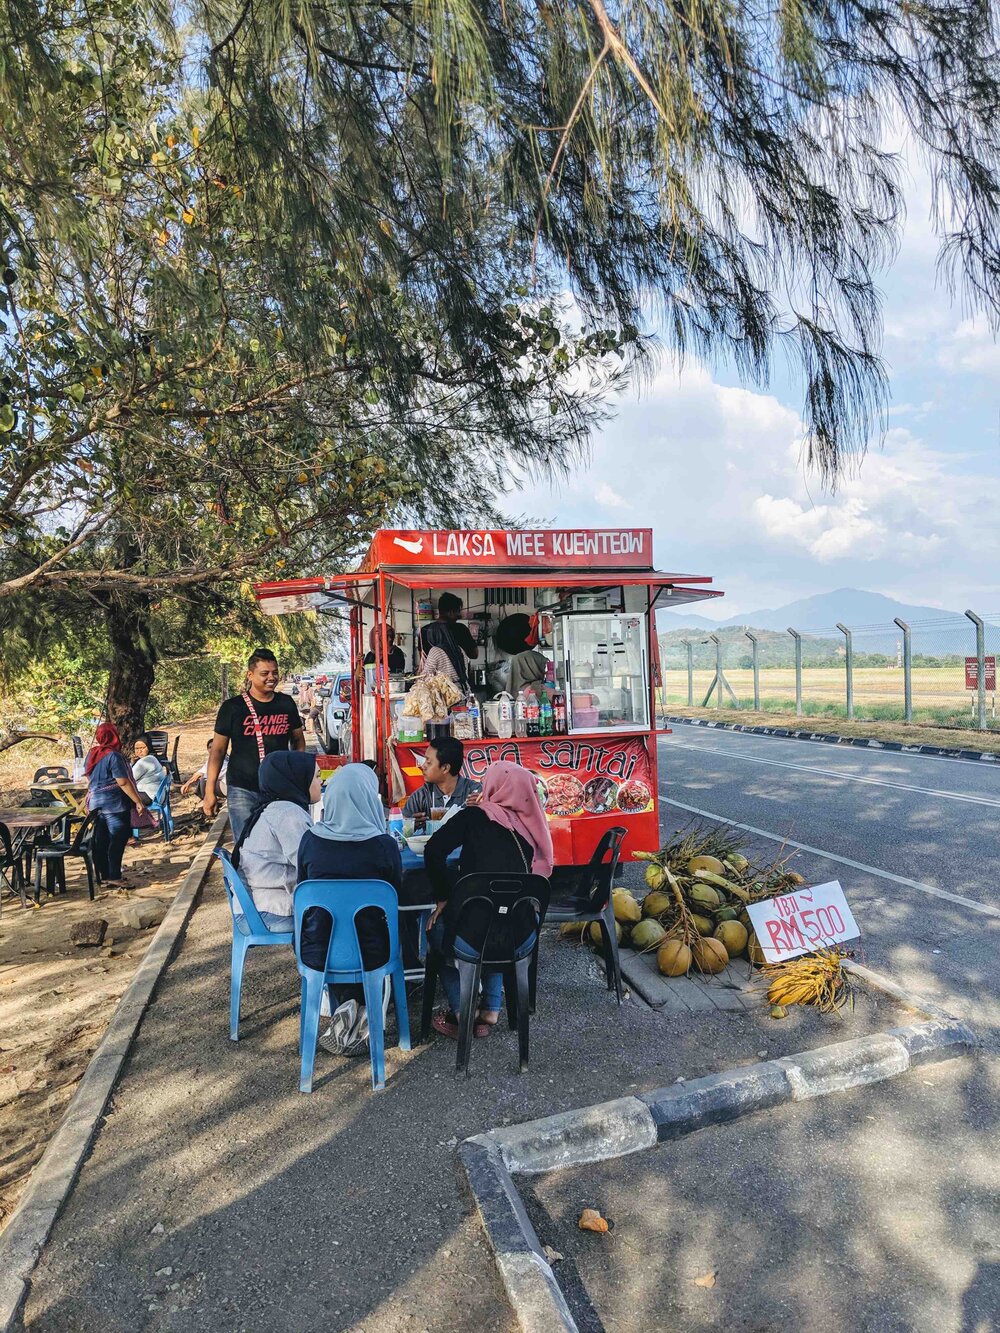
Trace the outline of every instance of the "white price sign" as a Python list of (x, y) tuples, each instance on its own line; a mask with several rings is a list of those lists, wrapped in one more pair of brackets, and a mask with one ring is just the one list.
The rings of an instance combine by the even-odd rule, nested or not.
[(860, 932), (838, 880), (819, 885), (802, 888), (793, 893), (750, 905), (747, 910), (767, 962), (780, 962), (860, 936)]

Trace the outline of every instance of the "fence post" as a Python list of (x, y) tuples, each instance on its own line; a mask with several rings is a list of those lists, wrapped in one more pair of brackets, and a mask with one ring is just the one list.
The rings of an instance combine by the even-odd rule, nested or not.
[(691, 641), (681, 641), (686, 648), (687, 656), (687, 707), (693, 707), (693, 670), (692, 647)]
[(795, 681), (796, 703), (796, 716), (802, 716), (802, 663), (801, 634), (793, 628), (789, 627), (787, 632), (793, 637), (795, 645)]
[(844, 634), (846, 643), (846, 711), (848, 720), (853, 720), (854, 716), (853, 689), (853, 647), (852, 632), (842, 623), (838, 622), (836, 627)]
[(230, 693), (229, 680), (229, 667), (228, 663), (224, 662), (221, 667), (220, 679), (221, 701), (224, 702), (228, 699)]
[(709, 638), (715, 644), (716, 674), (716, 710), (721, 709), (722, 705), (722, 663), (721, 640), (719, 636), (715, 634), (711, 634)]
[(760, 708), (759, 665), (758, 638), (752, 631), (746, 630), (746, 637), (750, 640), (752, 648), (753, 691), (754, 701), (754, 710), (759, 712)]
[(985, 638), (984, 621), (970, 610), (966, 610), (965, 614), (973, 623), (976, 627), (977, 684), (977, 695), (978, 713), (977, 728), (981, 731), (987, 730), (986, 717), (985, 645)]
[(908, 624), (899, 618), (895, 618), (894, 622), (903, 632), (904, 703), (904, 717), (906, 723), (912, 723), (912, 673), (911, 630)]

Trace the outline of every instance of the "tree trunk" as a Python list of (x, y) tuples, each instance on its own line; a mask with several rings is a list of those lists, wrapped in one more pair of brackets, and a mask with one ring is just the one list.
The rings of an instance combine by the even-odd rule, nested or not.
[(107, 630), (111, 651), (106, 708), (108, 720), (116, 726), (124, 744), (128, 746), (145, 728), (145, 716), (150, 694), (155, 678), (156, 652), (152, 639), (148, 600), (110, 596), (103, 600)]

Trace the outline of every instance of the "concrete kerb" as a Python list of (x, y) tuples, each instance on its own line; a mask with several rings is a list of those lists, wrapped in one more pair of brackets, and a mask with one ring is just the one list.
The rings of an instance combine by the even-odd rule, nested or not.
[(808, 730), (743, 724), (703, 718), (663, 715), (663, 722), (766, 736), (772, 736), (877, 750), (962, 759), (990, 764), (1000, 764), (1000, 753), (986, 752), (964, 748), (955, 748), (919, 743), (914, 744), (863, 737), (851, 737)]
[(112, 1016), (107, 1031), (89, 1063), (57, 1131), (33, 1171), (25, 1193), (0, 1236), (0, 1333), (7, 1333), (14, 1328), (35, 1267), (61, 1208), (70, 1194), (156, 986), (188, 921), (226, 823), (226, 812), (219, 815), (190, 866), (177, 893)]
[(854, 975), (924, 1016), (924, 1020), (877, 1034), (692, 1080), (654, 1091), (498, 1129), (466, 1141), (460, 1148), (460, 1158), (499, 1272), (522, 1333), (571, 1333), (578, 1328), (512, 1180), (513, 1173), (531, 1175), (639, 1152), (704, 1128), (783, 1104), (823, 1096), (891, 1078), (921, 1064), (970, 1053), (980, 1043), (965, 1025), (866, 968), (851, 964)]

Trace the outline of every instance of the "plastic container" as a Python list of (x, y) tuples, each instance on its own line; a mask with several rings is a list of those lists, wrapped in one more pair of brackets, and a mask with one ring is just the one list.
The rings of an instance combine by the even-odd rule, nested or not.
[(431, 742), (442, 737), (450, 737), (452, 733), (451, 717), (447, 718), (430, 719), (424, 723), (424, 735), (427, 742)]

